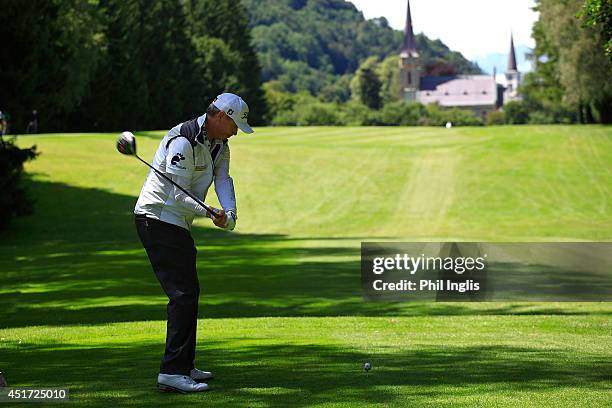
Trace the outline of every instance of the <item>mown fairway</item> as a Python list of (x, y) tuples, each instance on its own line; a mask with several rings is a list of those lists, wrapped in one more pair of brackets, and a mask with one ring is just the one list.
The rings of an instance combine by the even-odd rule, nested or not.
[[(47, 135), (19, 138), (21, 146), (37, 144), (42, 156), (28, 165), (30, 194), (37, 199), (34, 215), (17, 219), (0, 237), (0, 367), (11, 385), (69, 387), (74, 405), (107, 406), (112, 404), (174, 407), (189, 404), (244, 406), (361, 406), (366, 403), (411, 406), (604, 406), (612, 399), (611, 303), (365, 303), (360, 299), (359, 246), (363, 240), (612, 241), (612, 127), (521, 127), (489, 128), (267, 128), (232, 139), (232, 171), (238, 195), (239, 221), (234, 234), (212, 229), (208, 220), (197, 221), (193, 234), (199, 249), (198, 263), (201, 285), (198, 366), (216, 372), (210, 393), (186, 396), (159, 394), (154, 384), (163, 347), (166, 303), (135, 232), (131, 213), (148, 168), (115, 152), (115, 134)], [(136, 132), (140, 155), (149, 162), (164, 132)], [(364, 361), (372, 361), (374, 369), (367, 374), (360, 368)]]

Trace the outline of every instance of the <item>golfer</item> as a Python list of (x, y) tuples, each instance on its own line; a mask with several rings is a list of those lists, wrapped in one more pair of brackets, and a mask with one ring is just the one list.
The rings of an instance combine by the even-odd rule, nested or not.
[(177, 125), (163, 138), (154, 156), (153, 165), (179, 185), (204, 201), (212, 181), (222, 209), (213, 208), (214, 214), (210, 213), (190, 197), (154, 172), (149, 171), (135, 207), (135, 221), (139, 237), (146, 251), (156, 276), (169, 299), (167, 307), (167, 329), (165, 351), (157, 380), (159, 389), (166, 391), (191, 392), (205, 391), (209, 388), (205, 381), (213, 377), (212, 373), (196, 369), (194, 365), (199, 294), (200, 290), (196, 269), (196, 250), (190, 229), (195, 216), (209, 217), (217, 227), (233, 231), (238, 217), (233, 182), (229, 174), (230, 153), (228, 139), (237, 134), (238, 128), (247, 133), (254, 132), (247, 122), (248, 106), (238, 95), (223, 92), (209, 105), (204, 115)]

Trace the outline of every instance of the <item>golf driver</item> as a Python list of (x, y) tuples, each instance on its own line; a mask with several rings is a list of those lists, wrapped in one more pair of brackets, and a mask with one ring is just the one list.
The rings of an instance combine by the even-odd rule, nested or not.
[(176, 183), (162, 172), (155, 168), (137, 155), (136, 150), (136, 145), (135, 136), (131, 132), (125, 131), (120, 134), (117, 140), (116, 145), (118, 151), (123, 154), (136, 157), (139, 160), (153, 170), (159, 175), (171, 183), (194, 200), (211, 214), (215, 219), (218, 215), (215, 211), (182, 187)]

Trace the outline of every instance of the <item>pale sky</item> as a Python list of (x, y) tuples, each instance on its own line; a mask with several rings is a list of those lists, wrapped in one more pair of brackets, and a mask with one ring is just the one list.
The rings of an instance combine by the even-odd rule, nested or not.
[[(492, 53), (508, 53), (511, 33), (513, 33), (515, 46), (525, 45), (531, 48), (535, 45), (530, 35), (533, 24), (539, 15), (530, 9), (535, 5), (534, 0), (410, 0), (410, 5), (413, 27), (415, 34), (422, 32), (430, 39), (439, 39), (451, 49), (460, 52), (470, 60)], [(368, 19), (383, 16), (388, 20), (391, 27), (403, 30), (405, 25), (407, 0), (350, 0), (364, 15)]]

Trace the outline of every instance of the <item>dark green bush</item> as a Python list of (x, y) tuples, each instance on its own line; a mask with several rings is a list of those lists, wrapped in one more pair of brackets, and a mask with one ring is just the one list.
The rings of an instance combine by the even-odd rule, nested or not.
[(510, 101), (503, 106), (503, 110), (505, 115), (506, 123), (511, 124), (524, 124), (528, 122), (529, 118), (529, 111), (526, 106), (524, 102), (520, 101)]
[(382, 124), (387, 125), (414, 126), (418, 125), (420, 120), (426, 113), (425, 107), (423, 105), (416, 103), (408, 103), (401, 101), (386, 103), (380, 112)]
[(555, 118), (551, 115), (545, 112), (540, 111), (537, 111), (529, 113), (528, 118), (528, 123), (531, 124), (551, 124), (555, 123)]
[(345, 124), (342, 119), (339, 106), (334, 103), (315, 102), (304, 106), (298, 111), (297, 125), (304, 125), (309, 126), (313, 125), (324, 126), (332, 126), (343, 125)]
[(444, 126), (447, 122), (451, 122), (453, 126), (478, 126), (483, 124), (481, 119), (476, 116), (472, 111), (455, 108), (448, 109), (443, 108), (436, 104), (430, 104), (425, 107), (426, 115), (419, 120), (419, 125), (434, 126)]
[(500, 111), (495, 111), (491, 112), (487, 115), (486, 124), (489, 125), (504, 125), (505, 123), (505, 116), (504, 112)]
[(14, 142), (14, 138), (8, 140), (0, 138), (0, 229), (4, 229), (12, 218), (16, 216), (30, 214), (32, 211), (32, 201), (27, 197), (25, 189), (21, 186), (21, 182), (23, 171), (23, 165), (26, 161), (33, 160), (38, 154), (35, 146), (28, 148), (22, 149), (16, 146)]

